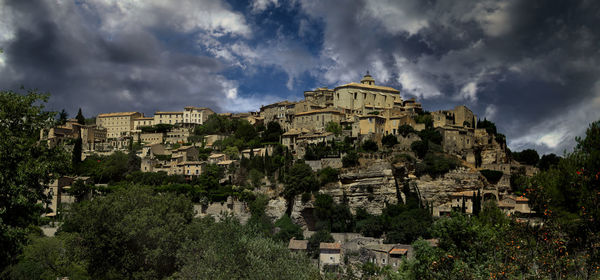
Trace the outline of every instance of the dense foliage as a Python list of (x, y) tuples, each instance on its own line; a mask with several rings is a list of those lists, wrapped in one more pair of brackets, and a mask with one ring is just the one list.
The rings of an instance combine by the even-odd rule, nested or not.
[(526, 149), (520, 152), (512, 152), (511, 155), (513, 159), (523, 164), (526, 164), (536, 166), (540, 158), (536, 150), (530, 149)]
[(67, 171), (70, 162), (69, 157), (60, 146), (49, 148), (46, 143), (38, 143), (41, 130), (53, 126), (55, 113), (44, 111), (44, 103), (48, 100), (48, 95), (42, 95), (35, 92), (21, 93), (9, 91), (0, 91), (0, 217), (0, 270), (12, 262), (20, 250), (26, 236), (28, 226), (38, 224), (40, 215), (46, 210), (37, 201), (46, 201), (47, 197), (44, 193), (44, 189), (54, 177)]

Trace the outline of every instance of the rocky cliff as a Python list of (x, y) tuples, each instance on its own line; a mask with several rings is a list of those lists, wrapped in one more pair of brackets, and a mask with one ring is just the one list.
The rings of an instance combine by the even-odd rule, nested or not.
[[(361, 164), (361, 168), (351, 169), (342, 169), (338, 182), (332, 183), (322, 188), (319, 192), (330, 195), (336, 203), (346, 202), (354, 215), (356, 209), (361, 208), (372, 214), (381, 214), (383, 208), (390, 203), (394, 204), (398, 202), (395, 179), (394, 178), (391, 164), (384, 159), (371, 160), (368, 164)], [(295, 198), (294, 205), (292, 209), (291, 218), (298, 224), (311, 229), (313, 222), (312, 214), (314, 198), (307, 202), (302, 202), (300, 195)]]

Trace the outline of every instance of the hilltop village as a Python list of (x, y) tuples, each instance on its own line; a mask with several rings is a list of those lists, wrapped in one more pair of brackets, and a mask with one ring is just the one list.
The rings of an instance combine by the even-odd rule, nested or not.
[[(329, 205), (346, 205), (352, 214), (380, 215), (389, 204), (406, 204), (413, 199), (434, 217), (449, 215), (453, 210), (471, 214), (480, 211), (482, 201), (493, 200), (508, 216), (512, 215), (523, 221), (535, 223), (524, 192), (516, 186), (520, 177), (533, 175), (538, 171), (536, 167), (517, 161), (510, 156), (505, 139), (492, 122), (479, 119), (469, 108), (462, 106), (428, 113), (415, 99), (404, 99), (399, 90), (377, 84), (373, 77), (367, 73), (360, 81), (338, 86), (332, 89), (320, 88), (304, 92), (304, 99), (299, 101), (284, 101), (262, 106), (258, 112), (238, 113), (215, 113), (211, 108), (187, 106), (181, 111), (155, 112), (154, 116), (146, 116), (139, 112), (107, 112), (84, 122), (71, 118), (62, 125), (43, 131), (39, 137), (52, 146), (64, 144), (74, 150), (80, 149), (79, 161), (118, 153), (135, 154), (139, 159), (139, 171), (145, 173), (159, 173), (165, 176), (181, 176), (190, 183), (217, 168), (223, 172), (217, 183), (230, 189), (198, 201), (196, 212), (200, 216), (230, 213), (245, 222), (252, 214), (245, 197), (250, 193), (266, 195), (265, 214), (274, 222), (287, 213), (295, 225), (300, 225), (306, 239), (320, 228), (319, 210), (323, 207), (318, 195), (327, 195)], [(345, 263), (370, 261), (379, 266), (391, 265), (396, 268), (403, 257), (411, 257), (412, 247), (380, 234), (353, 232), (330, 225), (334, 241), (320, 243), (318, 263), (320, 268), (331, 270)], [(89, 176), (62, 178), (52, 183), (50, 190), (52, 197), (49, 216), (57, 215), (61, 204), (75, 202), (75, 198), (65, 191), (79, 181), (94, 184)], [(317, 181), (303, 189), (292, 189), (290, 179), (283, 174), (294, 168), (296, 162), (303, 162), (319, 177)], [(292, 250), (309, 250), (308, 240), (291, 239), (288, 246)], [(431, 239), (430, 243), (435, 246), (437, 240)]]

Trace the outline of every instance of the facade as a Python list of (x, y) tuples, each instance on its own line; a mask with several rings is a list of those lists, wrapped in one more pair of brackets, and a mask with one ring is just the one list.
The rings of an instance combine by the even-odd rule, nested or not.
[(216, 113), (209, 108), (203, 107), (186, 106), (184, 109), (183, 114), (183, 118), (182, 122), (188, 124), (196, 124), (200, 125), (204, 123), (208, 118), (211, 115)]
[(319, 250), (320, 248), (319, 261), (319, 266), (322, 271), (329, 271), (333, 270), (335, 271), (337, 267), (341, 264), (342, 257), (341, 248), (341, 243), (320, 243)]
[(151, 126), (154, 125), (154, 118), (152, 117), (141, 117), (134, 120), (134, 130), (135, 132), (139, 132), (141, 131), (141, 127)]
[(185, 113), (181, 112), (162, 112), (158, 111), (160, 112), (155, 112), (154, 119), (154, 125), (161, 124), (169, 124), (173, 125), (183, 123), (184, 121), (183, 117)]
[(133, 130), (134, 130), (135, 120), (136, 119), (143, 117), (143, 114), (138, 112), (117, 112), (115, 113), (111, 113), (99, 114), (96, 119), (96, 123), (98, 127), (106, 128), (107, 132), (107, 138), (114, 138), (125, 137), (130, 136)]
[(366, 106), (376, 109), (382, 110), (388, 108), (392, 108), (398, 104), (402, 104), (402, 100), (399, 90), (389, 87), (375, 85), (375, 80), (368, 74), (363, 77), (360, 83), (351, 83), (339, 86), (334, 89), (332, 101), (334, 107), (352, 110), (353, 113), (363, 114)]
[(329, 122), (341, 123), (345, 118), (345, 114), (339, 110), (331, 109), (319, 109), (295, 114), (293, 121), (293, 128), (298, 129), (307, 129), (319, 131), (323, 131), (326, 127)]
[(187, 143), (190, 135), (190, 129), (186, 128), (175, 128), (170, 131), (166, 133), (165, 143), (169, 143), (173, 144), (178, 143)]
[(139, 139), (142, 143), (147, 144), (159, 144), (164, 142), (164, 137), (163, 133), (142, 133), (139, 135)]
[(475, 114), (469, 109), (465, 105), (456, 106), (453, 110), (445, 110), (433, 112), (431, 114), (433, 119), (433, 123), (434, 127), (445, 127), (449, 126), (469, 128), (476, 128), (477, 118)]

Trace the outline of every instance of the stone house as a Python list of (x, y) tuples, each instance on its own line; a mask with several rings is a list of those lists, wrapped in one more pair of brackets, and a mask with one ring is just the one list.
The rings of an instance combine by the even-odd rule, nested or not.
[(210, 115), (215, 114), (215, 112), (208, 108), (204, 107), (185, 106), (183, 111), (182, 118), (182, 122), (186, 124), (197, 124), (201, 125), (202, 124), (207, 120)]
[(325, 243), (321, 242), (319, 246), (320, 251), (319, 258), (319, 266), (322, 271), (336, 271), (341, 264), (342, 256), (341, 247), (341, 243), (336, 242), (332, 243)]
[(118, 112), (114, 113), (110, 113), (100, 114), (96, 117), (96, 123), (98, 127), (107, 128), (107, 138), (117, 138), (131, 135), (132, 131), (134, 130), (135, 120), (139, 118), (143, 117), (143, 114), (138, 112)]
[(140, 142), (144, 143), (145, 144), (159, 144), (164, 143), (164, 137), (163, 133), (140, 133), (139, 138)]
[(159, 111), (154, 113), (154, 125), (163, 124), (169, 124), (173, 125), (183, 123), (184, 119), (183, 120), (184, 112), (167, 112)]
[(292, 127), (296, 129), (306, 129), (316, 131), (324, 131), (328, 123), (331, 122), (339, 123), (345, 120), (345, 114), (339, 110), (331, 109), (319, 109), (295, 114), (292, 123)]

